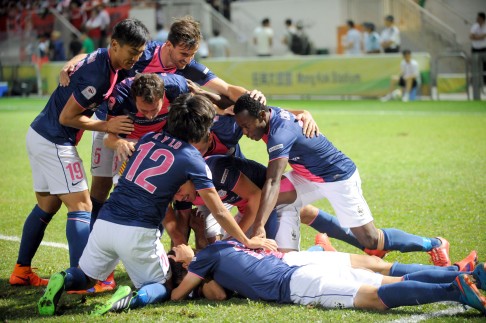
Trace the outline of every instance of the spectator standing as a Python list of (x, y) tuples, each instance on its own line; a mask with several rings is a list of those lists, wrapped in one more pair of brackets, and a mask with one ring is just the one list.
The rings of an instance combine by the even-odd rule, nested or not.
[[(470, 32), (470, 36), (472, 48), (472, 53), (486, 53), (486, 30), (485, 17), (486, 17), (484, 12), (478, 12), (476, 22), (472, 27)], [(486, 84), (486, 64), (483, 63), (483, 84)]]
[(168, 35), (168, 29), (167, 31), (162, 23), (158, 23), (160, 24), (157, 24), (157, 32), (154, 40), (159, 42), (164, 43), (167, 41)]
[(208, 43), (209, 57), (229, 57), (230, 55), (230, 48), (229, 43), (227, 39), (220, 35), (220, 31), (218, 29), (214, 29), (213, 32), (213, 37), (208, 40)]
[(83, 27), (80, 31), (82, 32), (80, 40), (82, 41), (82, 46), (81, 53), (89, 54), (95, 50), (95, 46), (93, 41), (89, 36), (85, 28)]
[(274, 32), (270, 25), (270, 18), (264, 18), (261, 23), (261, 26), (257, 27), (254, 31), (253, 38), (253, 42), (256, 47), (256, 51), (257, 55), (262, 57), (267, 56), (271, 56), (272, 52), (273, 40)]
[(95, 1), (92, 8), (91, 12), (90, 17), (86, 22), (85, 26), (89, 32), (90, 37), (91, 37), (96, 41), (99, 48), (105, 47), (107, 35), (108, 35), (107, 29), (109, 28), (110, 22), (110, 18), (108, 13), (105, 8), (103, 3)]
[(72, 38), (69, 45), (70, 54), (70, 58), (71, 58), (77, 55), (81, 52), (83, 45), (81, 41), (77, 35), (73, 33), (72, 36)]
[(361, 49), (362, 37), (361, 32), (356, 29), (355, 26), (354, 21), (350, 20), (347, 21), (348, 30), (346, 35), (345, 42), (346, 54), (355, 55), (359, 54), (361, 53)]
[(290, 18), (289, 18), (285, 20), (285, 24), (286, 28), (284, 36), (282, 40), (282, 43), (286, 46), (288, 47), (289, 51), (291, 51), (291, 43), (293, 35), (296, 34), (296, 28)]
[(302, 21), (298, 21), (296, 25), (296, 31), (295, 33), (291, 35), (291, 39), (290, 48), (293, 53), (299, 55), (309, 55), (311, 52), (311, 43), (307, 34), (304, 29), (304, 25)]
[(366, 22), (363, 24), (365, 31), (363, 35), (364, 52), (368, 54), (375, 53), (380, 53), (381, 49), (380, 40), (380, 35), (375, 31), (375, 27), (374, 23)]
[(400, 50), (400, 33), (398, 28), (394, 24), (394, 16), (389, 15), (385, 17), (385, 28), (381, 34), (381, 46), (385, 53), (398, 53)]
[(63, 40), (61, 38), (61, 33), (57, 30), (53, 30), (51, 34), (51, 41), (49, 47), (49, 54), (51, 61), (66, 61), (66, 57)]

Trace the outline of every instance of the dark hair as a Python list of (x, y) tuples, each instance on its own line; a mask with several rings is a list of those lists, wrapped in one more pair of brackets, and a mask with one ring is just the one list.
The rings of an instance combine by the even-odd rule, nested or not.
[(262, 25), (268, 25), (270, 23), (270, 19), (268, 18), (264, 18), (262, 21)]
[(394, 21), (394, 16), (392, 15), (387, 15), (385, 18), (385, 20), (392, 22)]
[(196, 48), (199, 44), (202, 37), (200, 29), (200, 24), (190, 16), (186, 16), (181, 18), (174, 21), (171, 26), (168, 35), (168, 39), (174, 47), (179, 45), (184, 48), (191, 49)]
[(239, 97), (234, 106), (234, 114), (236, 115), (245, 110), (247, 110), (249, 115), (253, 117), (258, 118), (261, 111), (265, 111), (265, 112), (269, 111), (268, 107), (256, 100), (250, 97), (250, 94), (246, 93)]
[(411, 54), (411, 50), (407, 49), (405, 49), (402, 51), (402, 55), (404, 56), (408, 54)]
[(217, 29), (213, 29), (213, 35), (216, 37), (220, 35), (220, 31)]
[(285, 21), (285, 25), (287, 26), (291, 26), (292, 24), (292, 20), (289, 18), (288, 17)]
[(481, 19), (486, 20), (486, 17), (485, 12), (479, 12), (478, 15), (478, 17), (483, 18)]
[(201, 95), (193, 95), (189, 93), (182, 94), (172, 102), (168, 115), (166, 130), (175, 137), (184, 141), (196, 143), (209, 138), (209, 130), (212, 125), (215, 112), (211, 101), (207, 98)]
[(347, 24), (350, 28), (354, 28), (355, 25), (353, 20), (347, 20)]
[(164, 94), (164, 84), (163, 80), (159, 75), (152, 73), (149, 74), (141, 73), (136, 75), (131, 86), (131, 93), (134, 99), (137, 97), (142, 97), (143, 101), (149, 103), (153, 103), (157, 100), (163, 98)]
[(121, 21), (114, 26), (111, 38), (117, 41), (121, 46), (128, 45), (134, 47), (138, 47), (142, 46), (148, 42), (150, 38), (149, 32), (146, 26), (140, 21), (136, 19), (126, 19)]

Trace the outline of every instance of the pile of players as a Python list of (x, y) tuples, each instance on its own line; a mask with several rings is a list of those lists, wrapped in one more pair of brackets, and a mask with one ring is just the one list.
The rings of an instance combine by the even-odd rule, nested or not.
[[(486, 289), (486, 271), (483, 263), (478, 264), (476, 251), (453, 265), (449, 258), (449, 243), (443, 238), (420, 237), (395, 229), (377, 229), (362, 193), (357, 165), (322, 135), (308, 112), (287, 110), (267, 105), (264, 94), (226, 83), (203, 65), (193, 60), (201, 39), (199, 24), (189, 16), (173, 21), (166, 43), (150, 42), (148, 30), (139, 20), (127, 19), (115, 25), (109, 47), (76, 57), (61, 71), (60, 84), (27, 132), (27, 145), (37, 202), (24, 225), (18, 260), (10, 279), (12, 285), (48, 286), (37, 306), (41, 315), (54, 315), (62, 292), (96, 293), (115, 289), (113, 272), (121, 259), (136, 290), (121, 285), (109, 300), (95, 309), (94, 315), (198, 295), (217, 300), (227, 299), (229, 290), (247, 298), (285, 303), (314, 304), (326, 307), (352, 307), (378, 310), (447, 300), (460, 302), (486, 313), (486, 299), (478, 289)], [(46, 280), (32, 271), (31, 264), (49, 222), (64, 203), (68, 210), (66, 232), (69, 247), (70, 267)], [(300, 252), (300, 222), (364, 250), (369, 255), (358, 255), (335, 252)], [(254, 141), (265, 140), (269, 157), (268, 167), (245, 158), (237, 143), (244, 134)], [(391, 250), (429, 252), (434, 265), (388, 263), (380, 259)], [(76, 148), (84, 130), (93, 130), (92, 185), (88, 191), (86, 173)], [(202, 248), (196, 259), (187, 242), (191, 225)], [(323, 198), (329, 200), (337, 215), (333, 216), (309, 204)], [(159, 240), (164, 227), (174, 244), (173, 254), (168, 256)], [(228, 209), (234, 205), (239, 209), (235, 218)], [(178, 263), (189, 271), (181, 276)], [(117, 184), (108, 199), (117, 172)], [(283, 174), (288, 163), (293, 170)], [(193, 215), (192, 205), (199, 206)]]

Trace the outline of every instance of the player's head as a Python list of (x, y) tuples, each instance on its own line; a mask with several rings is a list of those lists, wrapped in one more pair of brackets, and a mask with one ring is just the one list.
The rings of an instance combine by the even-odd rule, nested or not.
[(408, 49), (406, 49), (402, 51), (402, 55), (405, 61), (410, 62), (411, 58), (411, 51)]
[(171, 26), (169, 31), (166, 45), (168, 48), (170, 63), (174, 65), (179, 69), (183, 69), (193, 58), (198, 49), (202, 37), (199, 23), (190, 16), (187, 16), (182, 18), (175, 20)]
[(188, 142), (197, 147), (198, 144), (203, 144), (208, 142), (209, 135), (215, 113), (212, 103), (209, 99), (201, 95), (193, 95), (188, 93), (186, 94), (182, 94), (171, 103), (171, 107), (169, 111), (166, 129), (170, 134), (177, 138)]
[(152, 73), (148, 74), (137, 74), (135, 77), (131, 86), (131, 93), (135, 101), (138, 112), (148, 119), (152, 120), (158, 115), (163, 105), (164, 87), (164, 83), (162, 79), (159, 75)]
[(182, 202), (192, 202), (196, 199), (197, 195), (197, 193), (194, 185), (192, 181), (191, 180), (187, 180), (184, 184), (180, 186), (179, 190), (177, 192), (174, 196), (174, 200)]
[(116, 24), (113, 29), (110, 45), (110, 57), (112, 65), (116, 69), (131, 69), (140, 57), (145, 49), (146, 44), (150, 37), (149, 31), (143, 23), (136, 19), (125, 19)]
[(268, 127), (268, 114), (269, 110), (268, 107), (256, 100), (250, 97), (248, 93), (241, 96), (236, 102), (234, 108), (235, 120), (242, 130), (244, 135), (245, 135), (251, 139), (257, 141), (262, 138)]

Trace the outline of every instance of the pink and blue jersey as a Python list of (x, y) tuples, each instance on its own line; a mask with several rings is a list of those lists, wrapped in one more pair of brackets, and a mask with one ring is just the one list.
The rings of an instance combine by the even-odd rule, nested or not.
[(178, 74), (200, 85), (204, 85), (208, 82), (217, 77), (206, 66), (193, 60), (183, 69), (178, 69), (175, 67), (165, 67), (162, 62), (161, 56), (161, 50), (166, 44), (155, 41), (152, 41), (147, 43), (145, 51), (132, 69), (128, 71), (124, 71), (120, 74), (122, 78), (133, 77), (139, 73), (159, 73)]
[(112, 94), (108, 99), (100, 105), (98, 111), (102, 111), (109, 116), (113, 116), (127, 115), (133, 120), (134, 126), (134, 131), (125, 137), (129, 138), (138, 139), (148, 132), (160, 132), (165, 124), (168, 116), (169, 104), (181, 94), (190, 92), (185, 78), (179, 75), (160, 73), (156, 73), (164, 82), (164, 91), (163, 106), (159, 113), (154, 119), (150, 120), (138, 112), (135, 101), (131, 93), (131, 87), (134, 78), (128, 78), (117, 84), (114, 89)]
[(70, 84), (66, 87), (58, 86), (51, 96), (45, 107), (32, 123), (31, 126), (36, 132), (46, 139), (56, 144), (60, 145), (73, 146), (77, 144), (81, 138), (83, 130), (64, 126), (60, 124), (59, 119), (62, 110), (71, 96), (72, 95), (81, 108), (85, 108), (84, 115), (91, 117), (98, 106), (102, 101), (109, 97), (116, 83), (117, 76), (117, 72), (111, 65), (108, 49), (101, 48), (90, 54), (83, 60), (78, 63), (70, 76)]
[(238, 143), (243, 134), (242, 130), (237, 124), (233, 117), (229, 115), (216, 115), (213, 121), (213, 124), (211, 128), (212, 143), (205, 155), (205, 156), (216, 155), (231, 155), (239, 157), (244, 157), (239, 144)]
[(289, 266), (273, 255), (266, 255), (254, 250), (249, 249), (237, 241), (231, 240), (229, 241), (218, 241), (206, 247), (198, 253), (189, 266), (188, 271), (202, 278), (211, 275), (218, 284), (227, 289), (235, 292), (247, 298), (254, 300), (274, 301), (281, 303), (292, 303), (290, 296), (290, 282), (292, 274), (300, 267), (294, 266)]
[(158, 228), (165, 215), (168, 204), (172, 202), (174, 195), (187, 180), (191, 180), (197, 190), (209, 189), (214, 187), (209, 169), (199, 151), (190, 144), (176, 138), (165, 132), (147, 134), (140, 139), (135, 147), (135, 151), (128, 161), (127, 165), (116, 187), (100, 211), (99, 218), (104, 220), (123, 225), (136, 226), (148, 228)]
[(275, 107), (269, 107), (271, 115), (269, 121), (269, 127), (268, 131), (262, 138), (266, 143), (270, 161), (280, 158), (287, 158), (290, 165), (294, 171), (311, 181), (318, 182), (332, 182), (344, 180), (350, 177), (356, 171), (356, 166), (353, 161), (335, 147), (326, 137), (321, 134), (312, 138), (307, 138), (302, 132), (302, 123), (296, 120), (294, 116), (288, 111)]

